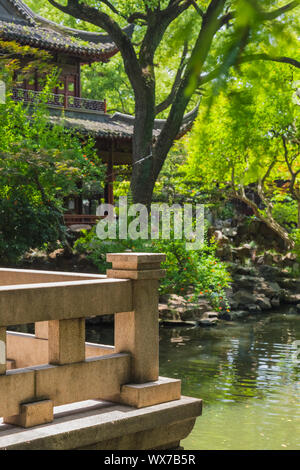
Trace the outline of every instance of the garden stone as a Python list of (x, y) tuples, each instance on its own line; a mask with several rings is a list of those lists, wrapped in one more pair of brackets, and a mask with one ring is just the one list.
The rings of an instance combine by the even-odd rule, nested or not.
[(285, 293), (283, 298), (286, 303), (297, 304), (300, 302), (300, 294), (293, 294)]
[(262, 310), (270, 310), (272, 307), (270, 300), (265, 296), (264, 295), (260, 295), (256, 297), (256, 302)]
[(248, 305), (247, 308), (250, 313), (257, 313), (261, 312), (261, 307), (258, 305), (254, 304), (252, 305)]
[(206, 312), (199, 321), (199, 325), (202, 326), (214, 326), (217, 324), (218, 320), (218, 313), (216, 312)]
[(259, 269), (261, 276), (265, 278), (267, 280), (272, 282), (276, 280), (276, 281), (284, 276), (284, 275), (279, 267), (263, 265), (259, 267)]
[(246, 317), (249, 316), (249, 312), (244, 310), (240, 310), (236, 311), (226, 312), (222, 313), (222, 318), (229, 321), (233, 321), (241, 319)]
[(208, 327), (215, 326), (217, 323), (217, 321), (212, 319), (201, 319), (203, 320), (199, 320), (199, 325), (203, 327)]
[(263, 278), (245, 275), (235, 275), (233, 278), (235, 286), (239, 289), (243, 288), (246, 289), (251, 289), (253, 290), (256, 286), (260, 286), (263, 282)]
[(256, 297), (250, 292), (244, 289), (242, 289), (238, 291), (232, 296), (233, 300), (237, 302), (238, 306), (246, 306), (250, 304), (255, 304), (256, 302)]
[(216, 254), (221, 260), (226, 261), (231, 261), (233, 260), (232, 249), (230, 245), (228, 243), (227, 245), (223, 245), (218, 248), (217, 247)]
[(300, 293), (300, 279), (286, 278), (282, 278), (284, 279), (279, 280), (279, 283), (282, 288), (290, 290), (294, 292), (295, 293)]
[(298, 311), (297, 307), (290, 307), (287, 312), (289, 314), (293, 315), (298, 313)]
[(275, 307), (275, 308), (280, 306), (280, 300), (279, 298), (275, 298), (275, 297), (270, 300), (272, 306)]
[(279, 296), (282, 290), (277, 282), (264, 281), (262, 278), (262, 281), (258, 283), (257, 293), (261, 293), (267, 297), (274, 297)]
[(249, 244), (245, 244), (237, 248), (233, 249), (233, 254), (234, 258), (238, 260), (243, 264), (245, 263), (246, 259), (250, 259), (252, 258), (253, 250), (252, 246)]
[(234, 228), (228, 227), (230, 228), (223, 228), (222, 232), (223, 232), (226, 237), (228, 237), (232, 238), (236, 237), (237, 233), (237, 230)]
[(241, 266), (240, 264), (236, 263), (230, 263), (230, 264), (228, 267), (230, 271), (231, 271), (233, 275), (240, 274), (244, 276), (257, 276), (258, 274), (257, 270), (254, 267), (250, 266)]
[(217, 230), (213, 233), (213, 237), (214, 237), (216, 242), (219, 247), (226, 245), (229, 243), (229, 239), (221, 232), (223, 231)]

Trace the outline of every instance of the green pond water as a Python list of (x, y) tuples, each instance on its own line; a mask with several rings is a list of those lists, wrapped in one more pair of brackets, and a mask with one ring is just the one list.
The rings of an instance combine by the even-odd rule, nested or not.
[[(182, 379), (182, 394), (203, 399), (203, 415), (197, 419), (193, 432), (181, 444), (186, 450), (215, 449), (238, 450), (242, 449), (295, 450), (300, 449), (300, 363), (296, 363), (293, 358), (296, 348), (293, 342), (300, 339), (300, 315), (269, 314), (246, 322), (223, 323), (213, 328), (160, 327), (160, 375)], [(88, 341), (92, 341), (113, 344), (113, 328), (88, 328), (87, 334)]]

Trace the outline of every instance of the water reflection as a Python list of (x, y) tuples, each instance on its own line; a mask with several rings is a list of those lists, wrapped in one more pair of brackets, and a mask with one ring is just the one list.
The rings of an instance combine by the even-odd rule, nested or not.
[[(300, 315), (269, 314), (255, 319), (237, 323), (226, 323), (210, 329), (194, 328), (174, 328), (160, 327), (160, 375), (182, 379), (182, 394), (202, 398), (204, 402), (203, 416), (199, 418), (192, 433), (183, 443), (185, 449), (300, 449), (300, 365), (292, 363), (293, 341), (300, 338)], [(108, 327), (88, 328), (88, 340), (113, 345), (113, 329)]]
[[(300, 338), (300, 316), (273, 315), (262, 317), (260, 321), (223, 324), (213, 329), (161, 329), (161, 374), (182, 378), (184, 394), (204, 399), (204, 412), (202, 417), (198, 419), (193, 433), (184, 442), (185, 449), (296, 449), (300, 447), (300, 367), (292, 362), (293, 341)], [(182, 348), (171, 340), (179, 336), (188, 336), (190, 341)]]

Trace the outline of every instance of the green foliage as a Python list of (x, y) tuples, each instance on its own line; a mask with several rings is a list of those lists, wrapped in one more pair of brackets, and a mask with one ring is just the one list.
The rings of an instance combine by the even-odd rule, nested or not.
[(293, 251), (297, 256), (297, 259), (299, 263), (300, 261), (300, 229), (295, 229), (292, 234), (293, 239), (295, 243), (295, 245)]
[(118, 239), (101, 240), (97, 237), (95, 229), (91, 231), (85, 231), (82, 237), (75, 242), (74, 249), (79, 253), (84, 253), (95, 265), (101, 273), (105, 273), (106, 269), (111, 266), (106, 261), (106, 253), (115, 253), (128, 251), (137, 252), (149, 252), (166, 253), (166, 261), (161, 265), (166, 271), (166, 276), (160, 281), (160, 294), (173, 293), (178, 294), (186, 297), (190, 302), (197, 301), (199, 297), (205, 296), (209, 299), (214, 307), (219, 309), (228, 308), (225, 290), (230, 284), (230, 276), (226, 269), (226, 265), (217, 258), (215, 254), (216, 248), (214, 244), (205, 244), (201, 250), (194, 251), (186, 249), (185, 241), (172, 239), (168, 240), (144, 240)]
[(272, 199), (273, 207), (272, 213), (276, 221), (282, 225), (288, 227), (293, 227), (297, 226), (298, 218), (298, 209), (297, 202), (288, 194), (278, 194)]
[(40, 100), (31, 107), (27, 107), (20, 103), (13, 102), (8, 94), (6, 103), (0, 105), (1, 132), (0, 137), (0, 202), (1, 210), (6, 212), (1, 221), (1, 234), (0, 255), (1, 259), (16, 259), (30, 248), (38, 248), (44, 243), (59, 240), (65, 243), (65, 229), (62, 218), (63, 212), (62, 206), (63, 198), (71, 194), (83, 193), (96, 183), (100, 188), (104, 179), (104, 166), (100, 161), (93, 147), (94, 143), (90, 138), (82, 142), (79, 137), (59, 124), (52, 123), (46, 105), (47, 97), (57, 76), (52, 74), (48, 78), (46, 86)]
[[(247, 199), (245, 191), (248, 186), (260, 196), (261, 204), (256, 209), (255, 215), (279, 224), (282, 228), (290, 228), (297, 220), (297, 202), (300, 197), (299, 188), (300, 182), (299, 131), (300, 109), (293, 100), (294, 90), (293, 85), (299, 73), (279, 64), (261, 63), (259, 69), (250, 64), (244, 65), (215, 100), (213, 107), (209, 108), (209, 114), (204, 106), (200, 112), (187, 146), (189, 155), (185, 169), (187, 174), (199, 178), (203, 187), (213, 194), (217, 189), (224, 199), (239, 198), (253, 207), (252, 201)], [(209, 107), (209, 99), (205, 102)]]
[(0, 197), (0, 252), (1, 262), (5, 264), (9, 263), (13, 263), (30, 248), (41, 248), (46, 243), (56, 243), (61, 234), (59, 228), (61, 213), (53, 208), (45, 207), (42, 203), (29, 197), (29, 195), (17, 189), (11, 196), (6, 198)]

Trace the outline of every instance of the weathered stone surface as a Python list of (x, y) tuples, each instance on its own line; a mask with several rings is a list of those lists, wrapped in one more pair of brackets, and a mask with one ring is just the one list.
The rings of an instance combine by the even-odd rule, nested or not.
[(180, 399), (181, 395), (181, 381), (176, 379), (171, 379), (163, 377), (159, 377), (158, 381), (141, 384), (126, 384), (121, 387), (121, 402), (128, 405), (133, 406), (137, 408), (141, 408)]
[(243, 310), (235, 310), (237, 311), (223, 312), (222, 314), (222, 318), (229, 321), (239, 320), (249, 316), (249, 311)]
[(278, 281), (281, 287), (292, 291), (296, 294), (296, 293), (300, 293), (300, 279), (284, 278)]
[(53, 402), (50, 400), (43, 400), (41, 401), (35, 402), (27, 404), (22, 404), (20, 407), (20, 414), (15, 416), (6, 417), (2, 418), (4, 423), (11, 424), (22, 427), (27, 428), (45, 424), (53, 422)]
[(222, 231), (223, 232), (225, 236), (232, 238), (236, 237), (237, 236), (237, 232), (236, 228), (228, 227), (224, 227)]
[(7, 371), (6, 375), (0, 375), (0, 416), (11, 416), (19, 414), (19, 407), (20, 403), (25, 402), (33, 401), (35, 394), (35, 387), (34, 372), (27, 369), (19, 369), (15, 370), (11, 370)]
[(287, 312), (289, 314), (294, 315), (298, 313), (298, 310), (296, 306), (292, 306), (294, 307), (290, 307)]
[(262, 309), (261, 308), (259, 305), (254, 304), (252, 305), (248, 305), (247, 308), (250, 313), (260, 313)]
[(80, 319), (62, 320), (54, 320), (49, 322), (49, 338), (48, 342), (49, 352), (49, 363), (54, 364), (68, 364), (85, 361), (85, 318)]
[(37, 338), (44, 339), (48, 339), (49, 328), (48, 330), (49, 325), (47, 321), (43, 322), (39, 322), (35, 323), (35, 335)]
[(154, 269), (154, 266), (160, 266), (161, 262), (165, 261), (166, 255), (162, 253), (114, 253), (110, 254), (107, 254), (107, 262), (112, 262), (112, 269), (123, 270), (139, 270), (143, 271), (147, 269)]
[(255, 304), (256, 302), (256, 296), (254, 295), (250, 292), (246, 290), (242, 289), (241, 289), (234, 294), (232, 298), (238, 305), (238, 307), (244, 307), (250, 304), (251, 305)]
[[(202, 414), (202, 401), (194, 398), (183, 397), (179, 400), (141, 409), (137, 409), (124, 405), (92, 401), (65, 406), (54, 409), (54, 422), (22, 431), (12, 426), (9, 433), (6, 425), (0, 425), (0, 450), (63, 450), (67, 449), (134, 450), (152, 449), (163, 447), (168, 448), (168, 445), (183, 439), (191, 432), (196, 418)], [(66, 419), (69, 412), (71, 419)]]
[(249, 266), (243, 266), (239, 264), (235, 263), (231, 263), (227, 265), (230, 271), (233, 275), (238, 274), (236, 275), (252, 276), (256, 277), (259, 275), (258, 272), (255, 267)]
[(286, 303), (297, 304), (300, 302), (300, 294), (295, 294), (285, 293), (283, 298)]
[(235, 275), (234, 278), (234, 286), (238, 289), (249, 289), (253, 290), (257, 287), (261, 286), (264, 281), (264, 279), (260, 277), (255, 276), (243, 275)]
[(256, 302), (262, 310), (270, 310), (272, 307), (270, 300), (265, 296), (263, 295), (258, 295), (256, 298)]
[(0, 286), (0, 308), (1, 312), (0, 321), (0, 326), (5, 326), (16, 324), (36, 323), (41, 321), (74, 319), (88, 316), (113, 314), (119, 311), (123, 312), (132, 310), (132, 292), (130, 280), (97, 278), (99, 279), (88, 280), (61, 282), (46, 284), (36, 284), (9, 286)]
[(279, 267), (263, 265), (259, 267), (259, 271), (262, 277), (264, 277), (266, 280), (271, 281), (273, 282), (277, 280), (277, 282), (280, 278), (284, 277), (284, 275)]
[(143, 383), (157, 380), (159, 375), (159, 357), (158, 352), (159, 348), (158, 295), (158, 280), (141, 280), (139, 281), (133, 281), (133, 311), (129, 312), (119, 313), (115, 315), (115, 348), (116, 352), (121, 352), (125, 351), (131, 353), (131, 381), (137, 383)]
[(279, 307), (280, 305), (280, 299), (275, 297), (273, 297), (270, 301), (272, 306), (275, 308)]
[[(84, 362), (56, 366), (52, 365), (36, 366), (31, 369), (35, 374), (35, 393), (37, 397), (46, 397), (52, 400), (55, 406), (91, 399), (102, 399), (118, 401), (120, 392), (120, 386), (126, 383), (130, 382), (130, 363), (131, 358), (129, 354), (114, 354), (96, 358), (89, 358)], [(8, 413), (11, 415), (16, 413)]]

